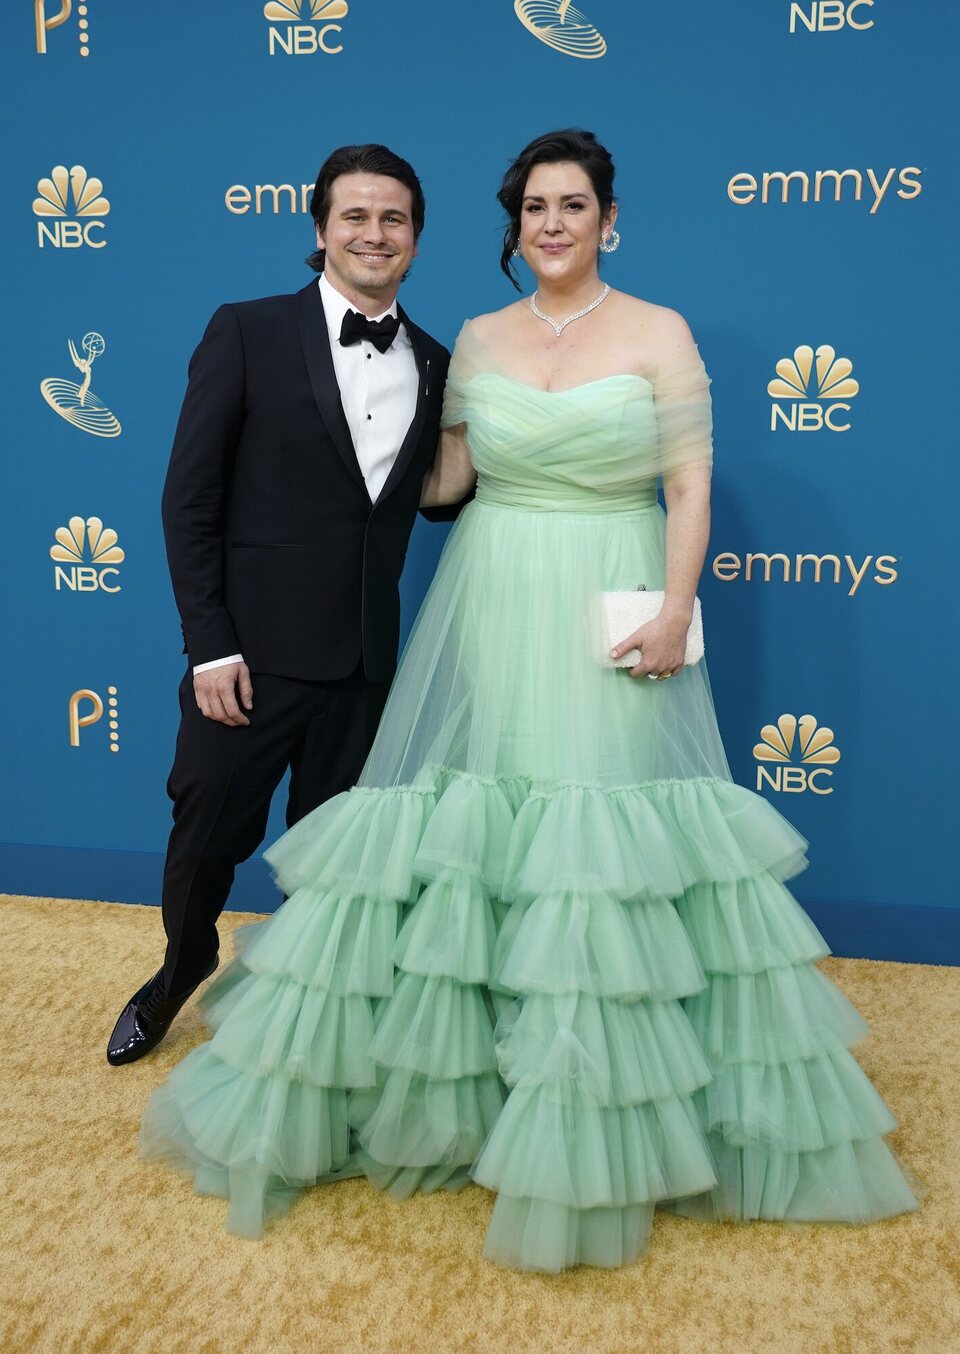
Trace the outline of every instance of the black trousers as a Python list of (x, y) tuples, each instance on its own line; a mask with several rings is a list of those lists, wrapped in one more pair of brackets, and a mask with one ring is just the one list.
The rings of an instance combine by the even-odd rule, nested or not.
[(353, 786), (371, 747), (390, 683), (368, 683), (360, 667), (347, 678), (326, 682), (310, 682), (263, 674), (252, 674), (254, 707), (247, 727), (232, 727), (205, 718), (197, 708), (190, 668), (180, 684), (181, 721), (167, 791), (173, 801), (174, 824), (169, 840), (163, 877), (162, 912), (167, 939), (164, 972), (165, 991), (174, 997), (195, 987), (209, 967), (220, 948), (216, 922), (227, 901), (236, 866), (255, 851), (264, 838), (272, 796), (288, 767), (292, 770), (286, 820), (289, 827), (327, 799)]

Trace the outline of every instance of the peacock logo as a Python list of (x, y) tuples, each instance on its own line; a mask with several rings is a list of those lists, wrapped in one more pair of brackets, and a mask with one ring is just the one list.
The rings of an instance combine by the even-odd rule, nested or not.
[(828, 783), (833, 774), (828, 768), (836, 765), (841, 755), (834, 742), (835, 734), (831, 728), (819, 725), (814, 715), (807, 714), (797, 717), (791, 714), (782, 714), (776, 723), (763, 726), (760, 731), (761, 741), (754, 746), (753, 755), (757, 762), (757, 791), (762, 790), (764, 783), (777, 792), (796, 793), (808, 790), (821, 795), (833, 793), (832, 788)]
[(79, 383), (62, 378), (50, 377), (40, 382), (40, 390), (47, 404), (72, 425), (92, 435), (103, 437), (117, 437), (122, 430), (118, 419), (90, 388), (93, 362), (105, 351), (105, 341), (99, 333), (92, 331), (83, 336), (81, 342), (82, 358), (71, 338), (67, 346), (73, 365), (83, 374), (83, 380)]
[(93, 516), (85, 520), (79, 516), (73, 516), (66, 527), (58, 527), (55, 533), (55, 544), (49, 549), (50, 557), (55, 562), (54, 579), (56, 591), (64, 588), (73, 592), (91, 592), (99, 590), (109, 593), (120, 592), (118, 565), (124, 561), (125, 553), (118, 543), (118, 534), (114, 529), (105, 527), (101, 518)]
[(49, 244), (56, 248), (74, 248), (86, 245), (92, 248), (103, 248), (107, 241), (101, 236), (105, 228), (103, 219), (110, 213), (110, 203), (103, 195), (103, 184), (100, 179), (89, 175), (84, 166), (75, 164), (69, 171), (63, 164), (54, 167), (49, 177), (40, 178), (37, 185), (38, 196), (31, 207), (38, 220), (38, 246), (42, 248)]
[(268, 34), (268, 51), (271, 56), (281, 53), (289, 55), (339, 54), (343, 49), (340, 39), (343, 27), (338, 21), (346, 17), (349, 11), (347, 0), (268, 0), (263, 9), (263, 15), (271, 24)]
[[(792, 431), (811, 431), (827, 427), (830, 431), (841, 432), (849, 430), (850, 422), (838, 423), (838, 411), (849, 413), (851, 407), (848, 401), (859, 393), (860, 383), (852, 378), (853, 364), (849, 358), (837, 356), (834, 347), (825, 343), (814, 350), (808, 345), (797, 346), (792, 357), (781, 358), (776, 364), (777, 377), (768, 383), (767, 392), (774, 400), (771, 418), (771, 430), (775, 431), (779, 422)], [(790, 402), (785, 410), (778, 401)]]
[(562, 54), (583, 59), (599, 59), (607, 52), (607, 44), (594, 25), (568, 0), (515, 0), (515, 13), (526, 29), (541, 41)]
[(346, 0), (270, 0), (264, 7), (264, 17), (274, 22), (283, 22), (292, 23), (308, 17), (309, 21), (323, 22), (344, 17), (348, 14), (348, 5)]

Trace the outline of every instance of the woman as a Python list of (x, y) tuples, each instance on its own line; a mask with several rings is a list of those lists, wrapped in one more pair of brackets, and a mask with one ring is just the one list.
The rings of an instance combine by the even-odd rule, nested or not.
[[(867, 1221), (918, 1207), (883, 1137), (896, 1122), (848, 1050), (867, 1027), (815, 963), (829, 947), (781, 882), (804, 866), (805, 842), (765, 799), (731, 783), (703, 664), (684, 665), (685, 641), (707, 542), (711, 436), (709, 381), (687, 325), (677, 313), (604, 287), (597, 253), (617, 246), (612, 160), (590, 133), (568, 131), (537, 138), (512, 164), (499, 195), (509, 217), (502, 266), (521, 255), (536, 277), (536, 295), (463, 325), (451, 366), (438, 459), (424, 487), (424, 504), (457, 501), (478, 478), (476, 495), (452, 533), (408, 645), (360, 784), (295, 825), (266, 855), (289, 899), (272, 918), (248, 928), (241, 953), (203, 997), (214, 1038), (187, 1056), (147, 1106), (140, 1149), (190, 1170), (198, 1190), (230, 1198), (227, 1228), (252, 1237), (308, 1183), (360, 1173), (397, 1196), (476, 1181), (498, 1192), (484, 1254), (513, 1266), (554, 1271), (575, 1264), (622, 1265), (644, 1248), (656, 1205), (696, 1218)], [(590, 641), (597, 594), (640, 587), (666, 590), (661, 613), (616, 647), (642, 656), (629, 671), (600, 664)]]

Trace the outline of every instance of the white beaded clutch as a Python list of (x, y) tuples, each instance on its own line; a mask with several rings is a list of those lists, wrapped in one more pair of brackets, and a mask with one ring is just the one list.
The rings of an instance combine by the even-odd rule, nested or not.
[[(602, 666), (627, 668), (635, 666), (640, 660), (641, 656), (639, 649), (631, 649), (615, 660), (610, 655), (611, 648), (658, 615), (664, 603), (665, 593), (661, 590), (648, 590), (642, 586), (637, 591), (618, 591), (604, 592), (597, 595), (594, 613), (593, 633), (596, 659)], [(704, 645), (700, 599), (695, 597), (691, 621), (688, 631), (684, 664), (694, 664), (704, 657)]]

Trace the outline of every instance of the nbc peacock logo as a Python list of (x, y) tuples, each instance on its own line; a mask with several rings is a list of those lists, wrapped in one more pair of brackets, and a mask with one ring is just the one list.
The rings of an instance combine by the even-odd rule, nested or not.
[(125, 553), (118, 543), (118, 533), (113, 529), (104, 526), (102, 519), (93, 515), (85, 520), (79, 516), (73, 516), (66, 527), (58, 527), (55, 533), (55, 543), (48, 552), (55, 564), (54, 581), (56, 590), (65, 589), (74, 592), (99, 592), (116, 593), (120, 590), (118, 565), (124, 561)]
[(834, 732), (830, 727), (820, 725), (813, 715), (807, 714), (797, 717), (791, 714), (782, 714), (775, 725), (764, 725), (760, 732), (761, 741), (754, 746), (753, 755), (759, 764), (757, 770), (757, 791), (761, 790), (765, 784), (775, 791), (785, 793), (800, 793), (808, 790), (816, 794), (827, 795), (834, 791), (829, 783), (833, 773), (829, 768), (836, 765), (841, 755), (834, 742)]
[(83, 165), (75, 165), (69, 171), (63, 164), (54, 167), (49, 177), (41, 178), (37, 185), (38, 196), (33, 203), (33, 212), (37, 217), (38, 245), (41, 249), (48, 245), (57, 248), (77, 248), (85, 245), (94, 249), (104, 248), (107, 242), (103, 235), (105, 224), (103, 220), (110, 212), (110, 203), (103, 195), (103, 184), (100, 179), (89, 175)]
[(72, 425), (94, 436), (115, 437), (121, 434), (121, 425), (116, 417), (90, 388), (93, 364), (96, 358), (104, 353), (106, 345), (101, 334), (91, 331), (81, 338), (82, 358), (71, 338), (66, 345), (74, 366), (82, 373), (83, 380), (78, 383), (65, 378), (49, 377), (40, 382), (40, 390), (47, 404)]
[(269, 0), (263, 9), (263, 15), (270, 23), (268, 34), (268, 50), (271, 57), (281, 53), (288, 55), (336, 55), (343, 51), (341, 39), (342, 26), (338, 21), (346, 17), (349, 11), (347, 0)]
[(607, 52), (607, 44), (592, 22), (568, 0), (515, 0), (515, 13), (526, 29), (542, 42), (562, 54), (583, 59), (599, 59)]
[[(796, 348), (792, 357), (782, 358), (776, 365), (777, 378), (768, 382), (767, 391), (772, 398), (771, 430), (776, 431), (778, 422), (791, 431), (816, 431), (825, 427), (832, 432), (845, 432), (851, 427), (849, 421), (841, 422), (840, 418), (850, 412), (851, 407), (848, 401), (857, 395), (860, 389), (858, 381), (852, 378), (853, 364), (849, 358), (837, 356), (833, 346), (823, 344), (814, 351), (809, 345), (803, 345)], [(777, 401), (788, 401), (786, 408)]]

